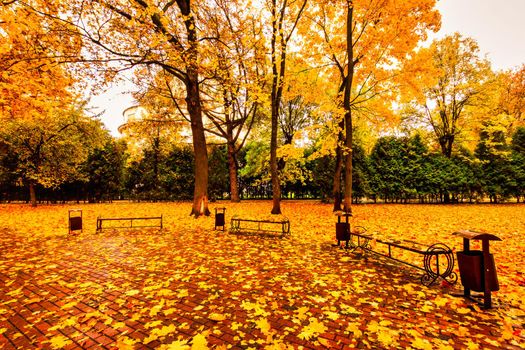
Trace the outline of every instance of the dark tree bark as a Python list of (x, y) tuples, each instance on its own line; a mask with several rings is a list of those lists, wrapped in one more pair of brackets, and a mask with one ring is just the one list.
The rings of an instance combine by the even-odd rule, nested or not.
[(30, 198), (31, 206), (33, 207), (37, 207), (36, 191), (35, 186), (36, 188), (36, 185), (34, 181), (30, 181), (29, 186)]
[(270, 154), (270, 169), (273, 193), (272, 196), (273, 204), (271, 214), (281, 214), (280, 206), (281, 194), (279, 171), (277, 152), (278, 144), (277, 139), (279, 119), (279, 112), (282, 96), (285, 73), (286, 69), (287, 45), (294, 31), (306, 5), (307, 0), (303, 0), (302, 4), (293, 21), (293, 25), (289, 33), (285, 35), (283, 31), (288, 3), (285, 1), (279, 10), (277, 7), (277, 0), (272, 0), (271, 6), (272, 22), (271, 55), (272, 77), (271, 100), (271, 131)]
[(339, 124), (340, 130), (338, 133), (338, 138), (335, 153), (336, 151), (335, 167), (334, 171), (333, 186), (333, 197), (334, 201), (333, 212), (341, 210), (342, 199), (341, 194), (341, 179), (343, 164), (343, 158), (341, 145), (344, 141), (344, 136), (342, 133), (344, 126), (344, 119)]
[(237, 153), (235, 145), (228, 141), (228, 149), (227, 153), (228, 159), (229, 177), (230, 183), (230, 196), (232, 202), (240, 202), (239, 190), (238, 181), (238, 168), (237, 159), (236, 155)]
[(186, 89), (186, 102), (190, 120), (195, 158), (195, 167), (194, 172), (195, 180), (193, 204), (191, 214), (197, 218), (201, 215), (209, 215), (208, 202), (208, 159), (204, 129), (202, 114), (202, 110), (199, 87), (198, 64), (198, 41), (195, 22), (192, 12), (191, 14), (190, 0), (177, 0), (178, 5), (184, 18), (184, 22), (187, 34), (187, 38), (189, 46), (187, 50), (186, 59), (186, 72), (184, 81)]
[(348, 68), (348, 72), (345, 87), (343, 105), (345, 112), (344, 120), (345, 122), (345, 173), (345, 179), (344, 198), (343, 203), (345, 212), (351, 212), (352, 198), (352, 164), (353, 130), (352, 120), (351, 101), (350, 101), (354, 70), (353, 46), (353, 29), (352, 25), (353, 13), (353, 2), (348, 0), (347, 7), (347, 46)]

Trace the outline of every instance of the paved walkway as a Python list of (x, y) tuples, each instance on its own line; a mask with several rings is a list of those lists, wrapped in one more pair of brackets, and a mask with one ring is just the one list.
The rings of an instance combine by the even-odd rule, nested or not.
[(282, 239), (273, 237), (235, 235), (196, 228), (182, 231), (105, 232), (101, 234), (84, 234), (74, 237), (22, 238), (6, 229), (0, 229), (0, 348), (5, 349), (164, 349), (283, 349), (290, 348), (321, 349), (385, 348), (446, 349), (518, 349), (524, 346), (522, 339), (497, 311), (482, 311), (476, 306), (448, 295), (449, 290), (441, 286), (429, 288), (420, 285), (417, 271), (370, 257), (365, 259), (330, 246), (330, 242), (310, 243), (306, 240)]

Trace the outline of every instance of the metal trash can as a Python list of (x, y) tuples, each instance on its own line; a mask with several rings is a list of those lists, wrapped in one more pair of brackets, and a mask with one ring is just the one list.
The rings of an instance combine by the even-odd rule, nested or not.
[(225, 212), (226, 208), (222, 207), (224, 208), (215, 208), (215, 226), (214, 230), (217, 230), (217, 227), (222, 227), (222, 231), (226, 230), (225, 229)]
[[(470, 298), (470, 291), (484, 292), (483, 301), (484, 308), (491, 308), (492, 304), (491, 299), (491, 292), (499, 290), (499, 286), (495, 264), (494, 257), (490, 252), (489, 241), (501, 241), (500, 238), (492, 234), (465, 230), (461, 230), (453, 233), (455, 235), (463, 238), (464, 251), (457, 252), (458, 263), (461, 282), (464, 288), (464, 296)], [(482, 250), (470, 250), (470, 240), (482, 240)]]
[(69, 233), (70, 234), (74, 233), (72, 232), (74, 231), (79, 231), (80, 229), (81, 233), (83, 229), (82, 220), (82, 210), (80, 209), (70, 209), (68, 212)]
[(477, 250), (467, 251), (457, 252), (457, 256), (461, 282), (464, 287), (476, 292), (484, 292), (485, 288), (485, 283), (488, 283), (488, 288), (492, 291), (499, 291), (499, 286), (495, 266), (493, 254), (489, 254), (489, 258), (487, 263), (487, 270), (490, 272), (486, 281), (484, 276), (485, 264), (483, 257), (483, 251)]
[[(337, 213), (338, 219), (336, 223), (336, 234), (337, 244), (335, 245), (339, 246), (342, 241), (346, 241), (346, 246), (348, 249), (350, 238), (350, 227), (349, 218), (353, 215), (350, 213), (347, 212), (343, 213)], [(341, 221), (341, 217), (345, 217), (345, 221)]]

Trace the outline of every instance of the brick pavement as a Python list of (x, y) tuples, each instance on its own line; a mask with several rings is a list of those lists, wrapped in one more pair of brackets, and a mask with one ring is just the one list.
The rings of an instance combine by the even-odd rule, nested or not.
[(364, 259), (332, 247), (326, 242), (256, 236), (239, 236), (202, 229), (120, 232), (63, 237), (28, 239), (1, 228), (0, 295), (0, 348), (5, 349), (120, 349), (189, 348), (276, 349), (295, 348), (318, 349), (403, 348), (446, 348), (520, 349), (522, 337), (508, 337), (509, 327), (497, 311), (482, 311), (459, 298), (452, 298), (440, 287), (427, 288), (420, 285), (412, 270), (373, 258)]

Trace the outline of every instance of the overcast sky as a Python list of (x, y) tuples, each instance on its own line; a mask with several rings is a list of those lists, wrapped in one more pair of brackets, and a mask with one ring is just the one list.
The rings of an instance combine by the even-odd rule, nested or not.
[(465, 36), (473, 37), (478, 43), (482, 54), (487, 54), (495, 70), (514, 68), (525, 63), (525, 0), (438, 0), (437, 7), (442, 15), (442, 26), (437, 36), (441, 37), (447, 34), (458, 32)]
[[(515, 68), (525, 63), (525, 0), (502, 0), (498, 1), (490, 0), (438, 0), (437, 7), (442, 15), (442, 23), (441, 30), (431, 37), (440, 38), (448, 34), (458, 32), (465, 36), (472, 37), (478, 42), (481, 54), (486, 55), (492, 63), (493, 69), (498, 70)], [(122, 112), (133, 104), (133, 100), (130, 95), (125, 93), (130, 88), (122, 84), (112, 88), (103, 94), (92, 98), (91, 105), (99, 107), (96, 111), (100, 112), (105, 110), (102, 120), (113, 135), (118, 136), (117, 128), (123, 121)]]

